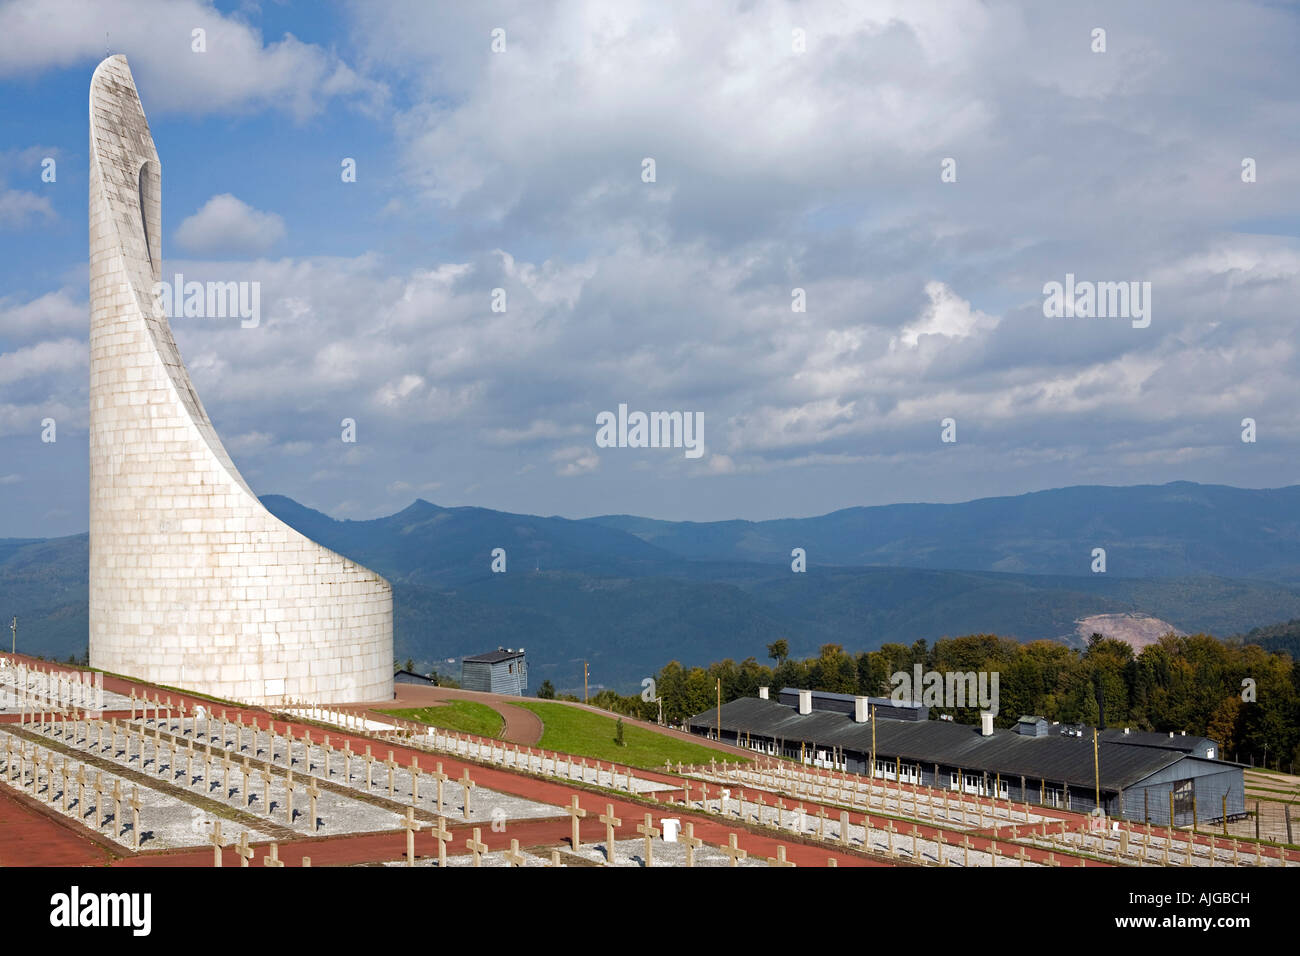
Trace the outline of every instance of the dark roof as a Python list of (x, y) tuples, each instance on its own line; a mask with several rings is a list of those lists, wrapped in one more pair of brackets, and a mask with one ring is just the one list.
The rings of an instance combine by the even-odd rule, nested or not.
[(1125, 744), (1154, 747), (1188, 753), (1201, 751), (1207, 748), (1217, 748), (1217, 743), (1209, 738), (1179, 734), (1171, 736), (1167, 733), (1135, 731), (1126, 732), (1121, 729), (1112, 728), (1100, 731), (1102, 740)]
[(404, 677), (416, 680), (425, 683), (433, 683), (432, 679), (425, 675), (423, 675), (404, 669), (402, 669), (394, 673), (394, 680)]
[[(997, 730), (989, 737), (982, 736), (978, 727), (946, 721), (913, 721), (876, 719), (876, 755), (1013, 776), (1020, 775), (1089, 788), (1094, 785), (1093, 746), (1090, 734), (1080, 738), (1055, 735), (1039, 737), (1024, 736), (1013, 730)], [(872, 736), (871, 723), (857, 723), (846, 715), (821, 710), (802, 716), (794, 709), (774, 701), (740, 697), (722, 706), (722, 728), (787, 740), (800, 740), (819, 745), (833, 745), (865, 755), (871, 752)], [(1178, 750), (1148, 746), (1134, 746), (1103, 739), (1099, 744), (1101, 786), (1110, 792), (1122, 789), (1183, 759), (1198, 759)], [(717, 725), (714, 709), (690, 719), (691, 726), (711, 729)]]
[(499, 650), (491, 652), (462, 658), (462, 663), (484, 663), (493, 664), (524, 657), (524, 653), (522, 650), (516, 651)]
[[(854, 704), (858, 695), (816, 690), (812, 690), (811, 694), (813, 701), (833, 701)], [(866, 697), (870, 704), (905, 708), (922, 708), (922, 704), (912, 701), (896, 701), (889, 697), (870, 697)], [(783, 687), (778, 694), (797, 697), (800, 692), (800, 688), (792, 687)]]

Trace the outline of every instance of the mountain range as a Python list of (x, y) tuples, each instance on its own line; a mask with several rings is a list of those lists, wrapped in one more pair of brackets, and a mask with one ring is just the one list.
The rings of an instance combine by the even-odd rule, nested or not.
[[(445, 508), (422, 500), (391, 516), (361, 521), (337, 520), (279, 495), (261, 499), (269, 510), (307, 536), (386, 576), (395, 586), (395, 656), (456, 674), (445, 660), (502, 646), (526, 647), (533, 687), (548, 678), (561, 689), (581, 686), (582, 660), (591, 665), (592, 685), (631, 689), (672, 658), (690, 664), (763, 654), (765, 644), (786, 637), (794, 654), (810, 654), (829, 641), (853, 651), (975, 632), (1078, 642), (1077, 622), (1095, 615), (1152, 616), (1182, 631), (1227, 635), (1300, 617), (1300, 487), (1252, 490), (1178, 482), (1159, 486), (1081, 486), (949, 505), (905, 504), (847, 509), (816, 517), (764, 521), (674, 522), (623, 515), (573, 519), (513, 514), (474, 507)], [(19, 616), (19, 643), (30, 652), (62, 657), (86, 650), (87, 535), (60, 538), (0, 540), (0, 613)], [(1106, 573), (1092, 573), (1094, 548), (1106, 549)], [(506, 573), (492, 573), (492, 551), (505, 549)], [(807, 572), (790, 569), (794, 548), (806, 551)]]

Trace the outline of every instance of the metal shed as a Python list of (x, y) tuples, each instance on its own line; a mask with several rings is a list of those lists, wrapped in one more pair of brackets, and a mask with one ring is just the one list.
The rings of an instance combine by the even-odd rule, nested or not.
[(523, 649), (499, 648), (495, 651), (463, 658), (461, 684), (463, 689), (521, 696), (528, 684), (526, 658)]

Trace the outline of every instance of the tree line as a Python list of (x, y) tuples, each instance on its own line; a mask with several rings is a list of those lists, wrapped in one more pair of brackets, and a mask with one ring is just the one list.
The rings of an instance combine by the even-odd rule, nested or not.
[[(768, 686), (774, 698), (783, 686), (887, 698), (895, 690), (889, 676), (921, 665), (923, 671), (999, 673), (999, 706), (995, 725), (1010, 728), (1021, 715), (1039, 715), (1053, 721), (1205, 736), (1221, 744), (1223, 759), (1287, 770), (1300, 763), (1300, 666), (1286, 652), (1270, 652), (1254, 644), (1220, 640), (1210, 635), (1167, 636), (1135, 653), (1128, 643), (1094, 634), (1082, 650), (1046, 640), (1024, 643), (995, 635), (983, 634), (906, 644), (892, 643), (853, 655), (837, 644), (824, 644), (816, 657), (790, 658), (788, 641), (778, 640), (766, 646), (768, 665), (751, 656), (740, 662), (729, 659), (689, 668), (674, 660), (654, 675), (654, 699), (604, 690), (590, 698), (591, 703), (617, 713), (653, 721), (661, 714), (674, 725), (715, 707), (719, 680), (723, 702), (757, 695), (758, 687)], [(931, 718), (948, 713), (958, 722), (978, 723), (978, 708), (931, 708)]]

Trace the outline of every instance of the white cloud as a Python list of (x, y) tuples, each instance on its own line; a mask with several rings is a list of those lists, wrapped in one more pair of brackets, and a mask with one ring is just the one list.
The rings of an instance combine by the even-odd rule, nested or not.
[(84, 371), (88, 368), (88, 354), (86, 342), (67, 338), (43, 341), (31, 346), (0, 354), (0, 386), (26, 379), (40, 378), (47, 375), (73, 369)]
[(68, 289), (64, 288), (40, 296), (30, 301), (13, 304), (11, 299), (0, 299), (0, 333), (7, 338), (29, 338), (74, 330), (83, 331), (89, 327), (89, 306), (87, 301), (75, 299)]
[(227, 450), (235, 454), (239, 454), (266, 449), (274, 441), (274, 436), (266, 432), (255, 431), (236, 435), (223, 441)]
[(377, 391), (375, 397), (378, 404), (391, 408), (395, 408), (404, 404), (418, 390), (424, 386), (425, 380), (420, 375), (406, 374), (396, 381), (384, 384)]
[(600, 458), (592, 448), (580, 446), (572, 446), (557, 450), (550, 456), (550, 460), (559, 464), (555, 472), (559, 476), (570, 477), (596, 470), (600, 464)]
[(17, 190), (0, 190), (0, 228), (20, 228), (35, 220), (51, 220), (55, 218), (55, 214), (48, 199), (30, 192)]
[(942, 282), (933, 281), (926, 283), (925, 292), (931, 302), (917, 321), (904, 327), (896, 340), (891, 341), (891, 348), (900, 343), (905, 346), (915, 348), (922, 336), (937, 336), (949, 339), (965, 338), (979, 331), (990, 330), (997, 325), (998, 319), (972, 308), (970, 303), (960, 298)]
[[(301, 120), (320, 112), (332, 100), (341, 98), (373, 110), (387, 99), (384, 85), (360, 76), (334, 53), (286, 34), (270, 44), (240, 15), (225, 16), (207, 0), (62, 0), (33, 3), (17, 0), (0, 6), (0, 76), (30, 76), (43, 70), (98, 63), (104, 56), (106, 35), (112, 51), (126, 53), (143, 95), (145, 110), (152, 115), (174, 110), (197, 114), (268, 108), (285, 111)], [(206, 52), (192, 51), (192, 30), (206, 30)]]
[(266, 252), (285, 237), (286, 231), (284, 220), (277, 214), (258, 211), (230, 194), (214, 195), (194, 214), (184, 219), (176, 231), (175, 238), (181, 247), (192, 252), (202, 254), (224, 253), (255, 256)]

